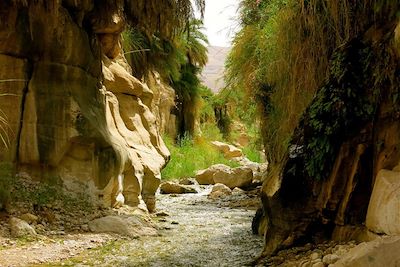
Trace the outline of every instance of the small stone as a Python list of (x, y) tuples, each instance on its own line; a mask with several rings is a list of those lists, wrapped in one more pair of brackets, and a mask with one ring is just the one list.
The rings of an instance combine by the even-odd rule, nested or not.
[(340, 259), (338, 255), (334, 254), (329, 254), (324, 256), (322, 261), (324, 262), (322, 263), (328, 264), (326, 265), (333, 264)]
[(85, 232), (89, 232), (89, 228), (87, 224), (83, 224), (82, 226), (81, 224), (81, 230)]
[(311, 267), (312, 266), (310, 261), (308, 260), (304, 260), (300, 262), (299, 265), (301, 267)]
[(193, 185), (197, 184), (197, 181), (193, 178), (184, 178), (180, 180), (179, 183), (179, 184), (184, 185)]
[(232, 190), (232, 194), (235, 195), (239, 195), (244, 193), (245, 191), (244, 190), (237, 187), (236, 187)]
[(310, 257), (312, 261), (313, 260), (320, 259), (321, 257), (321, 255), (319, 253), (315, 252), (313, 253), (312, 253)]
[(214, 185), (210, 194), (209, 193), (209, 198), (213, 199), (217, 199), (221, 197), (230, 195), (232, 194), (232, 190), (224, 184), (218, 183)]
[(311, 266), (314, 267), (325, 267), (325, 264), (321, 262), (317, 262), (319, 263), (315, 263)]
[(160, 185), (160, 193), (163, 194), (177, 194), (194, 193), (198, 193), (197, 190), (186, 185), (183, 185), (172, 182), (165, 182)]
[(23, 220), (29, 224), (36, 224), (38, 220), (38, 217), (30, 213), (26, 213), (22, 215), (19, 217), (22, 221)]
[(161, 211), (163, 212), (157, 212), (156, 215), (158, 217), (166, 217), (170, 215), (168, 213)]
[(180, 224), (179, 223), (175, 221), (172, 221), (171, 224), (176, 225)]

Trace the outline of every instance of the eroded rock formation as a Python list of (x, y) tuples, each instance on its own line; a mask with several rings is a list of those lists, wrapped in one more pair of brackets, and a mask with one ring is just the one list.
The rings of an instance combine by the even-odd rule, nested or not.
[(135, 206), (145, 201), (149, 210), (153, 210), (155, 206), (154, 194), (160, 183), (160, 172), (169, 159), (169, 152), (161, 138), (159, 129), (165, 127), (166, 119), (161, 119), (161, 125), (156, 122), (158, 118), (166, 116), (158, 105), (168, 109), (162, 94), (171, 94), (169, 89), (164, 90), (155, 76), (151, 83), (153, 91), (157, 87), (156, 99), (147, 85), (132, 76), (121, 47), (121, 34), (126, 24), (121, 8), (110, 9), (107, 4), (96, 4), (92, 1), (50, 1), (46, 3), (17, 1), (13, 4), (8, 1), (1, 1), (0, 6), (0, 94), (6, 94), (1, 97), (0, 108), (7, 116), (9, 124), (9, 149), (0, 146), (0, 160), (13, 162), (17, 173), (25, 173), (34, 179), (45, 179), (49, 177), (59, 177), (66, 182), (76, 181), (91, 184), (92, 194), (98, 195), (108, 207), (123, 203)]
[[(329, 239), (364, 239), (375, 235), (371, 232), (389, 234), (398, 233), (396, 219), (399, 215), (392, 208), (398, 207), (395, 199), (399, 197), (395, 188), (400, 178), (396, 168), (400, 161), (400, 140), (399, 63), (398, 36), (395, 22), (387, 22), (382, 25), (376, 24), (368, 28), (361, 34), (340, 47), (333, 55), (328, 78), (305, 113), (301, 122), (294, 134), (289, 148), (287, 160), (281, 176), (272, 177), (264, 183), (262, 198), (267, 221), (265, 229), (265, 246), (264, 255), (272, 255), (280, 249), (299, 243)], [(370, 207), (370, 216), (365, 229), (368, 207)], [(375, 194), (370, 203), (372, 190), (379, 192)]]

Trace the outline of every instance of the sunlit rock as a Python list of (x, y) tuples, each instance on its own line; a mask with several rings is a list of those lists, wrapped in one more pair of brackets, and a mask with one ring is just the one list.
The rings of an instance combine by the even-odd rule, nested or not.
[(163, 194), (177, 194), (194, 193), (198, 193), (196, 192), (198, 191), (193, 188), (186, 185), (183, 185), (172, 182), (163, 182), (160, 186), (160, 193)]
[(375, 233), (393, 235), (400, 235), (400, 172), (386, 170), (382, 170), (378, 173), (371, 197), (366, 220), (366, 224), (369, 229)]

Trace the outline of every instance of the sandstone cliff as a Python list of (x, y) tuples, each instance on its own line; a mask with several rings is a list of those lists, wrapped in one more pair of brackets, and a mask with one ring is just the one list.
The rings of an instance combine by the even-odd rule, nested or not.
[(0, 100), (0, 108), (8, 117), (10, 142), (8, 150), (0, 144), (0, 160), (13, 162), (17, 173), (24, 173), (35, 179), (45, 179), (49, 177), (59, 177), (65, 181), (75, 181), (91, 184), (94, 193), (108, 206), (120, 205), (124, 199), (126, 204), (135, 206), (144, 201), (150, 211), (155, 207), (154, 194), (160, 182), (160, 172), (169, 159), (169, 152), (160, 136), (160, 128), (166, 128), (171, 101), (166, 100), (165, 95), (172, 95), (171, 89), (163, 87), (154, 74), (149, 86), (133, 77), (121, 49), (121, 33), (126, 25), (122, 1), (96, 3), (92, 1), (66, 1), (0, 1), (0, 81), (0, 94), (6, 94)]
[(308, 108), (294, 134), (288, 150), (286, 162), (281, 176), (270, 177), (264, 184), (262, 199), (267, 220), (264, 255), (270, 255), (282, 248), (295, 244), (332, 238), (340, 240), (353, 239), (364, 240), (372, 238), (377, 234), (398, 234), (399, 205), (398, 203), (400, 175), (399, 171), (400, 155), (399, 70), (399, 27), (396, 18), (390, 15), (393, 9), (382, 9), (372, 26), (368, 25), (334, 52), (331, 59), (328, 77)]

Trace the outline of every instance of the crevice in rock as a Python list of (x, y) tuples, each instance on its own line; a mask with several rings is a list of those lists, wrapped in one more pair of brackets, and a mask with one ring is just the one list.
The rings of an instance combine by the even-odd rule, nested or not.
[(20, 109), (20, 116), (18, 131), (16, 135), (16, 151), (14, 168), (15, 168), (14, 172), (16, 172), (17, 171), (19, 159), (20, 141), (22, 131), (25, 112), (26, 97), (28, 93), (29, 89), (29, 85), (33, 75), (34, 65), (32, 61), (27, 59), (27, 76), (28, 78), (26, 82), (26, 86), (24, 88), (22, 92), (21, 102)]

